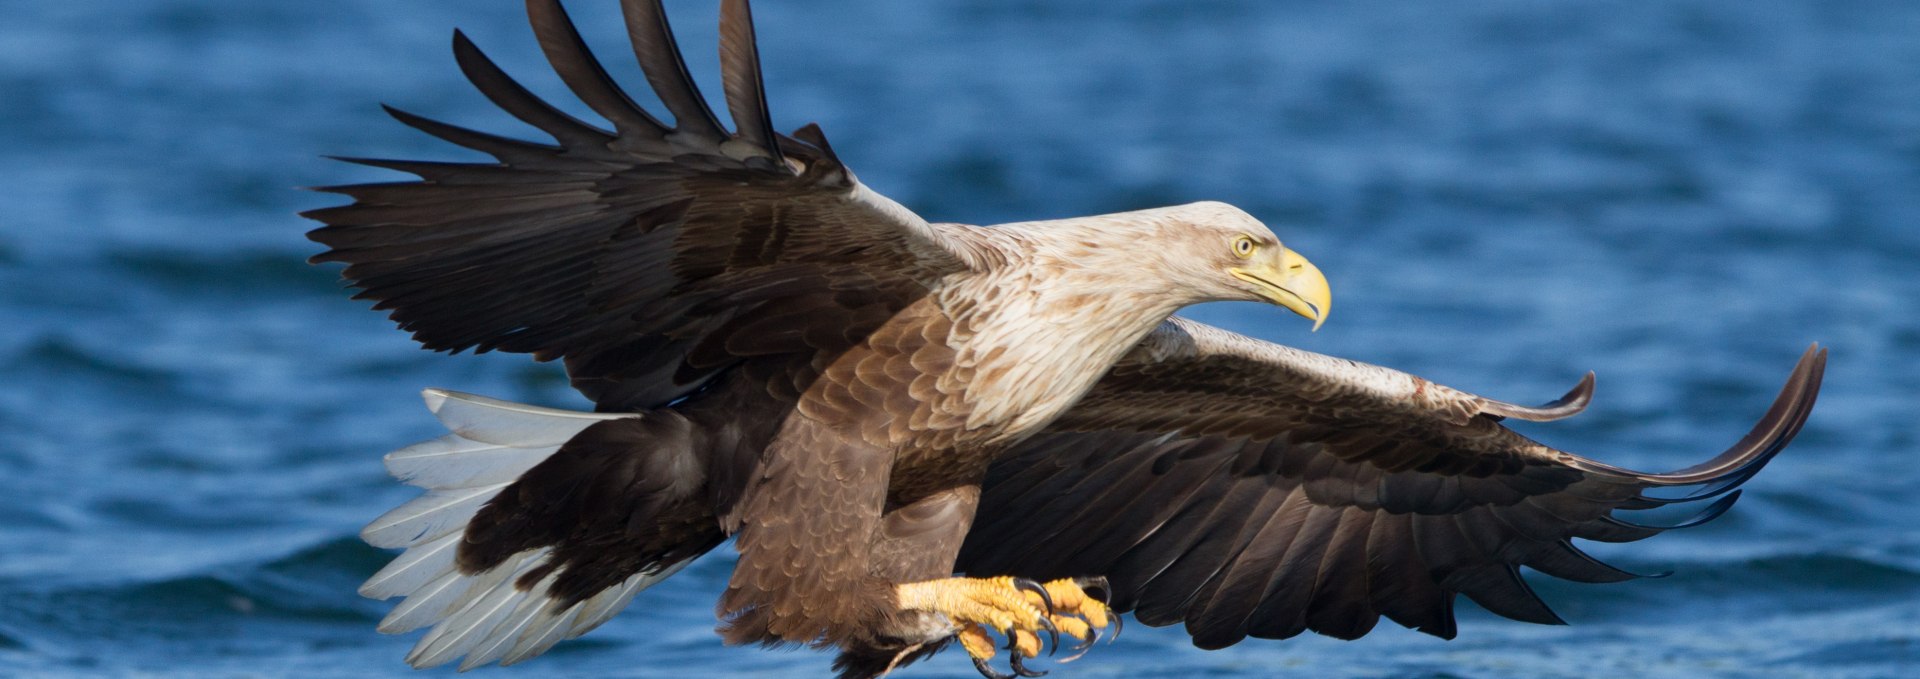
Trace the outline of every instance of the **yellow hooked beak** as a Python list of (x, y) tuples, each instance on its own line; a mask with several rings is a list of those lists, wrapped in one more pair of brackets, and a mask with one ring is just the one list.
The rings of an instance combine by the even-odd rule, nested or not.
[(1263, 258), (1266, 262), (1228, 270), (1232, 275), (1255, 285), (1267, 300), (1314, 321), (1313, 329), (1317, 330), (1323, 323), (1330, 309), (1331, 300), (1329, 283), (1317, 267), (1293, 250), (1283, 248), (1279, 258)]

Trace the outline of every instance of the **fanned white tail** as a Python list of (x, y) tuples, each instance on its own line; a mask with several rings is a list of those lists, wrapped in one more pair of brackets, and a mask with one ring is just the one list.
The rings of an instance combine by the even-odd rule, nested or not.
[(386, 467), (398, 480), (428, 490), (425, 494), (377, 518), (363, 529), (360, 536), (372, 546), (407, 550), (359, 587), (360, 594), (375, 599), (406, 597), (379, 625), (379, 632), (397, 634), (430, 626), (434, 629), (418, 642), (406, 660), (415, 667), (436, 666), (466, 655), (461, 671), (498, 661), (509, 665), (542, 653), (561, 640), (579, 636), (610, 619), (640, 591), (676, 573), (686, 561), (654, 574), (638, 574), (581, 602), (567, 605), (546, 596), (559, 574), (558, 570), (523, 590), (515, 584), (521, 575), (543, 565), (550, 556), (545, 548), (518, 553), (491, 570), (474, 574), (460, 573), (454, 558), (467, 524), (488, 501), (587, 427), (605, 420), (642, 417), (636, 414), (597, 414), (551, 409), (431, 388), (422, 393), (428, 407), (452, 433), (387, 454)]

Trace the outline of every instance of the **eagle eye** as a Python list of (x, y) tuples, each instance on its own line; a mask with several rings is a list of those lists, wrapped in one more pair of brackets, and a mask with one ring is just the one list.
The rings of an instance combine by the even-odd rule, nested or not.
[(1251, 258), (1255, 251), (1257, 246), (1253, 238), (1247, 235), (1240, 235), (1233, 240), (1232, 247), (1233, 252), (1238, 258), (1245, 259)]

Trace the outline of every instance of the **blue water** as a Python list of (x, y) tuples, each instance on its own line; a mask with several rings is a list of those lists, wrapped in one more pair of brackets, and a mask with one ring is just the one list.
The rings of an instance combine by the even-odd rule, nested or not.
[[(1591, 368), (1600, 374), (1598, 401), (1582, 418), (1523, 430), (1551, 443), (1624, 465), (1667, 470), (1707, 457), (1741, 436), (1811, 341), (1833, 348), (1826, 389), (1807, 429), (1725, 519), (1706, 527), (1594, 551), (1636, 571), (1676, 570), (1672, 578), (1596, 587), (1534, 579), (1572, 626), (1539, 628), (1464, 609), (1459, 641), (1445, 642), (1387, 625), (1359, 643), (1307, 638), (1196, 652), (1178, 630), (1135, 627), (1058, 676), (1541, 677), (1920, 677), (1920, 193), (1920, 4), (1896, 1), (1410, 2), (839, 0), (759, 3), (774, 115), (786, 129), (817, 119), (867, 183), (936, 219), (988, 223), (1218, 198), (1244, 206), (1327, 271), (1339, 303), (1321, 333), (1274, 308), (1226, 305), (1191, 310), (1199, 318), (1298, 346), (1393, 366), (1500, 399), (1547, 401)], [(415, 394), (428, 385), (577, 408), (557, 369), (515, 357), (426, 354), (304, 258), (315, 251), (294, 212), (333, 201), (292, 187), (390, 178), (317, 158), (322, 154), (464, 158), (382, 117), (379, 101), (492, 130), (520, 130), (462, 83), (446, 49), (450, 28), (461, 26), (540, 93), (557, 96), (515, 2), (66, 0), (11, 3), (0, 22), (0, 603), (0, 675), (63, 677), (415, 676), (399, 660), (412, 641), (372, 632), (386, 605), (357, 598), (353, 587), (389, 557), (356, 541), (357, 527), (411, 494), (385, 477), (379, 455), (438, 432)], [(722, 648), (710, 612), (729, 564), (721, 555), (654, 589), (607, 627), (501, 676), (821, 675), (825, 655)], [(712, 74), (711, 2), (673, 5), (697, 73)], [(603, 55), (622, 55), (613, 3), (576, 1), (574, 11)], [(908, 676), (974, 676), (953, 654), (913, 668)]]

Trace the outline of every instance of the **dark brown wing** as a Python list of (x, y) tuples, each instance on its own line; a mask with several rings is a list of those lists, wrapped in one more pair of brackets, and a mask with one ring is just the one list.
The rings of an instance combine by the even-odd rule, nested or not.
[[(1819, 387), (1826, 352), (1810, 347), (1772, 408), (1746, 438), (1708, 462), (1666, 475), (1628, 471), (1545, 447), (1500, 425), (1503, 416), (1553, 420), (1577, 412), (1590, 394), (1591, 377), (1558, 403), (1531, 409), (1483, 399), (1390, 370), (1260, 342), (1178, 318), (1161, 327), (1053, 427), (994, 464), (957, 569), (972, 574), (1012, 573), (1039, 579), (1103, 574), (1111, 580), (1114, 605), (1152, 626), (1184, 622), (1198, 647), (1221, 648), (1247, 637), (1287, 638), (1306, 630), (1351, 639), (1367, 633), (1381, 617), (1443, 637), (1454, 636), (1453, 596), (1461, 593), (1495, 613), (1530, 622), (1561, 622), (1518, 575), (1518, 566), (1581, 582), (1610, 582), (1636, 577), (1591, 558), (1569, 543), (1574, 538), (1614, 542), (1640, 540), (1672, 527), (1631, 524), (1615, 512), (1712, 499), (1686, 526), (1723, 512), (1739, 494), (1735, 489), (1784, 447), (1806, 421)], [(1681, 485), (1692, 492), (1648, 493)]]
[(326, 187), (356, 202), (305, 214), (328, 225), (308, 235), (330, 248), (312, 261), (348, 263), (343, 275), (429, 349), (523, 352), (545, 360), (564, 358), (575, 385), (609, 411), (654, 407), (689, 394), (713, 374), (745, 359), (780, 358), (795, 366), (844, 349), (924, 292), (931, 282), (965, 266), (953, 248), (955, 232), (932, 225), (860, 184), (835, 156), (816, 126), (789, 137), (771, 131), (746, 2), (733, 0), (723, 7), (721, 48), (724, 90), (737, 131), (727, 132), (706, 105), (687, 73), (658, 0), (622, 2), (633, 47), (648, 80), (676, 121), (671, 128), (634, 104), (589, 52), (557, 0), (529, 0), (529, 15), (548, 59), (571, 91), (614, 127), (609, 131), (572, 117), (528, 93), (456, 31), (453, 48), (462, 71), (497, 106), (555, 139), (549, 146), (456, 127), (389, 108), (399, 121), (452, 143), (494, 156), (494, 164), (352, 159), (348, 161), (413, 173), (420, 181)]

